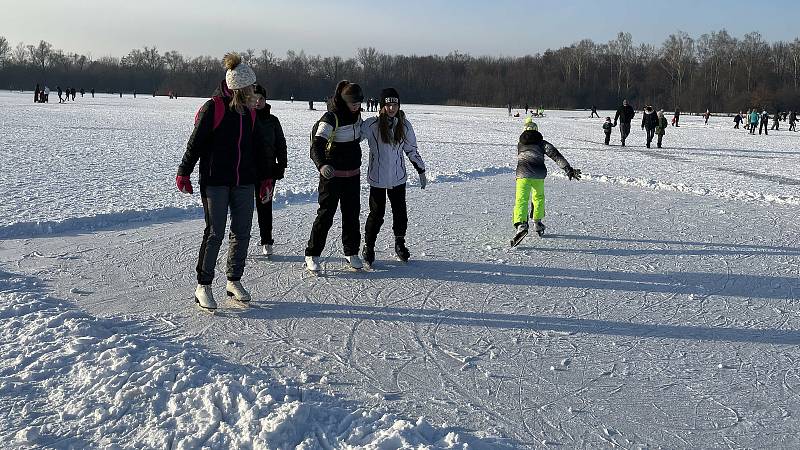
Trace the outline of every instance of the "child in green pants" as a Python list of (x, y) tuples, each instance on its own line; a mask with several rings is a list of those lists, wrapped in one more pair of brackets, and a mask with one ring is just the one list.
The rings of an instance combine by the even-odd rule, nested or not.
[(546, 228), (541, 221), (545, 215), (545, 201), (544, 180), (547, 175), (547, 169), (544, 163), (545, 154), (554, 161), (566, 174), (570, 180), (580, 180), (582, 170), (572, 168), (568, 162), (553, 145), (546, 141), (538, 130), (538, 126), (530, 117), (525, 120), (525, 128), (519, 139), (517, 148), (518, 154), (518, 162), (516, 170), (516, 197), (513, 218), (515, 229), (515, 235), (511, 242), (512, 247), (517, 246), (527, 234), (529, 229), (528, 222), (529, 214), (528, 205), (530, 200), (532, 209), (530, 216), (534, 222), (534, 231), (541, 236)]

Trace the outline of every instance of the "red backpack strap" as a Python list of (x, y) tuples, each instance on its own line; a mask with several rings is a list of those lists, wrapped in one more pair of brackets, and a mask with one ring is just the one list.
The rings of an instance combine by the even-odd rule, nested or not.
[(211, 98), (214, 102), (214, 118), (213, 129), (216, 130), (222, 121), (224, 117), (225, 113), (225, 105), (221, 96), (215, 96)]
[[(215, 96), (210, 99), (213, 100), (214, 116), (213, 126), (213, 130), (216, 130), (222, 121), (224, 117), (225, 111), (225, 105), (222, 97)], [(197, 125), (199, 118), (200, 111), (202, 110), (202, 106), (197, 112), (195, 116), (195, 125)]]

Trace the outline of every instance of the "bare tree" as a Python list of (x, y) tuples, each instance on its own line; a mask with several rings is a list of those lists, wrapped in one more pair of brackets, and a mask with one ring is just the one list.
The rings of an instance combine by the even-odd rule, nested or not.
[(9, 57), (11, 50), (11, 48), (7, 40), (4, 36), (0, 36), (0, 67), (4, 66), (6, 61)]
[(35, 65), (43, 71), (51, 65), (52, 61), (52, 44), (42, 40), (37, 46), (29, 45), (27, 47), (28, 52), (33, 63)]
[(742, 42), (741, 51), (742, 59), (745, 69), (747, 77), (747, 91), (751, 93), (753, 86), (753, 69), (763, 62), (768, 53), (768, 45), (763, 39), (760, 33), (755, 31), (745, 34)]
[(686, 32), (680, 31), (676, 34), (671, 34), (666, 41), (662, 44), (660, 63), (672, 81), (674, 105), (678, 105), (680, 101), (683, 88), (683, 82), (687, 72), (693, 61), (695, 55), (693, 39)]
[(797, 89), (800, 84), (800, 38), (796, 38), (789, 46), (790, 52), (791, 63), (793, 83), (794, 88)]
[(13, 51), (12, 59), (15, 64), (22, 66), (26, 65), (28, 61), (28, 50), (26, 46), (23, 42), (19, 42)]

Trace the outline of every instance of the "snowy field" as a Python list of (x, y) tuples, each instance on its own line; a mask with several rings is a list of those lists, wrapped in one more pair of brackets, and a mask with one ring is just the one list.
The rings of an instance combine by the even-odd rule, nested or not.
[[(253, 306), (244, 309), (225, 302), (214, 316), (194, 308), (195, 263), (203, 226), (199, 197), (177, 193), (174, 174), (201, 99), (88, 97), (66, 104), (33, 105), (30, 94), (1, 93), (0, 102), (0, 362), (0, 443), (23, 448), (544, 448), (548, 447), (793, 448), (800, 446), (800, 222), (800, 133), (780, 131), (757, 137), (732, 128), (732, 118), (681, 117), (681, 128), (668, 128), (663, 149), (647, 149), (636, 119), (627, 147), (621, 149), (616, 128), (609, 148), (603, 145), (602, 122), (583, 111), (557, 111), (537, 120), (543, 135), (586, 175), (581, 182), (570, 182), (550, 163), (545, 238), (529, 237), (516, 249), (509, 249), (516, 143), (523, 122), (500, 109), (403, 105), (414, 126), (433, 182), (423, 192), (412, 178), (409, 199), (411, 263), (402, 266), (390, 257), (391, 214), (380, 235), (375, 271), (354, 274), (343, 269), (337, 220), (324, 253), (324, 277), (308, 277), (301, 269), (302, 253), (316, 209), (314, 168), (308, 157), (308, 130), (321, 113), (306, 111), (307, 103), (272, 102), (289, 140), (288, 177), (279, 183), (275, 219), (276, 257), (264, 261), (253, 240), (244, 282), (254, 295)], [(218, 272), (214, 294), (224, 296), (224, 275)], [(362, 195), (362, 225), (367, 213), (366, 189)]]

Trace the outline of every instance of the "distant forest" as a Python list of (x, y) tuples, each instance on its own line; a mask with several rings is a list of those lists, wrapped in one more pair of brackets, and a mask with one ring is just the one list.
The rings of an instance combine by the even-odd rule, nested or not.
[[(525, 105), (549, 108), (614, 108), (626, 97), (637, 109), (646, 103), (668, 110), (730, 112), (753, 107), (774, 111), (800, 108), (800, 38), (790, 42), (766, 42), (758, 31), (734, 38), (724, 29), (694, 38), (683, 31), (669, 35), (660, 46), (635, 43), (630, 33), (620, 32), (614, 40), (602, 44), (586, 39), (558, 49), (520, 57), (476, 57), (455, 51), (445, 56), (389, 55), (372, 48), (358, 48), (352, 58), (313, 56), (290, 50), (282, 58), (267, 50), (247, 49), (239, 52), (256, 71), (270, 98), (319, 101), (331, 94), (338, 79), (348, 79), (361, 84), (368, 96), (376, 96), (381, 88), (392, 85), (399, 90), (404, 102), (434, 104), (488, 106)], [(56, 87), (94, 88), (99, 92), (134, 92), (163, 95), (172, 90), (183, 96), (209, 96), (224, 74), (220, 55), (188, 57), (174, 50), (162, 53), (155, 47), (136, 48), (123, 57), (93, 57), (57, 49), (45, 40), (35, 44), (20, 43), (15, 46), (0, 35), (0, 86), (15, 89), (33, 90), (36, 83)]]

